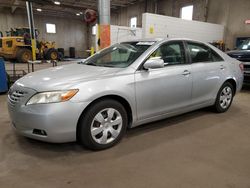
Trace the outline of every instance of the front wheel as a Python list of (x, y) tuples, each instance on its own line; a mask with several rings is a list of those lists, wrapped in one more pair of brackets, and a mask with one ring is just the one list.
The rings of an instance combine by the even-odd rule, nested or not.
[(233, 87), (231, 83), (227, 82), (223, 84), (219, 91), (217, 95), (217, 98), (215, 103), (214, 108), (216, 112), (221, 113), (225, 112), (229, 109), (231, 105), (233, 100), (234, 92), (235, 92)]
[(30, 49), (26, 48), (20, 48), (17, 50), (16, 57), (18, 62), (21, 63), (26, 63), (30, 60), (32, 60), (32, 51)]
[(111, 147), (120, 141), (126, 131), (128, 120), (126, 111), (122, 104), (114, 100), (108, 99), (96, 103), (91, 106), (82, 116), (79, 124), (77, 132), (78, 140), (81, 144), (90, 149), (95, 150), (100, 150), (105, 149)]
[(51, 48), (49, 49), (48, 49), (45, 55), (46, 60), (57, 60), (58, 58), (58, 51), (56, 49), (52, 48)]

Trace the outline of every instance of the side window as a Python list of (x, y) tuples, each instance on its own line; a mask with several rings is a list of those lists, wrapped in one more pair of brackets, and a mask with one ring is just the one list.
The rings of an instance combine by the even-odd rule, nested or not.
[(184, 64), (185, 62), (185, 53), (183, 45), (181, 42), (176, 42), (172, 43), (167, 43), (160, 46), (156, 51), (151, 54), (150, 58), (157, 57), (158, 57), (164, 60), (165, 65), (169, 65)]
[(189, 42), (187, 43), (190, 54), (192, 61), (192, 63), (205, 62), (210, 62), (223, 61), (223, 59), (213, 50), (207, 46), (202, 44)]
[(214, 62), (224, 61), (224, 59), (218, 54), (213, 50), (211, 48), (212, 58)]

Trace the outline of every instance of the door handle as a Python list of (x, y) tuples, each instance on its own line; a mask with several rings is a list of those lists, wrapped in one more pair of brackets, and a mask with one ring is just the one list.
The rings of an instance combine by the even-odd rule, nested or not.
[(186, 70), (181, 74), (185, 76), (186, 76), (191, 74), (192, 73), (187, 70)]
[(223, 70), (225, 70), (226, 67), (224, 65), (220, 65), (220, 69)]

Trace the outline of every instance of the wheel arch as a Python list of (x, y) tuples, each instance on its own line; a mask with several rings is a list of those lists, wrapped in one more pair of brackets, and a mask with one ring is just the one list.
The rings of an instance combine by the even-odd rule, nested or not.
[(232, 84), (234, 91), (234, 95), (235, 95), (237, 90), (237, 86), (236, 81), (232, 78), (230, 78), (226, 80), (223, 84), (227, 82), (230, 82), (228, 83)]
[(83, 115), (84, 115), (86, 111), (90, 109), (93, 104), (97, 103), (102, 100), (109, 99), (115, 100), (116, 101), (122, 104), (125, 109), (127, 113), (128, 121), (128, 127), (131, 127), (133, 120), (133, 116), (132, 109), (130, 104), (125, 98), (118, 95), (112, 94), (108, 95), (106, 95), (98, 98), (94, 100), (90, 103), (87, 106), (82, 112), (79, 118), (77, 124), (76, 135), (77, 141), (79, 137), (78, 133), (79, 133), (80, 122)]

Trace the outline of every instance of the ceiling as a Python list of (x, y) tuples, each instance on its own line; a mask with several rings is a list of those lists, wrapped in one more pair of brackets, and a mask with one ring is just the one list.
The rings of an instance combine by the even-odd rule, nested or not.
[[(76, 15), (78, 13), (82, 13), (87, 9), (92, 9), (97, 10), (97, 6), (98, 0), (30, 0), (33, 4), (34, 15), (35, 14), (46, 15), (62, 17), (74, 17), (76, 18), (81, 17)], [(13, 13), (18, 12), (24, 12), (26, 8), (25, 1), (26, 0), (0, 0), (0, 7), (7, 9)], [(126, 7), (135, 3), (136, 3), (136, 0), (111, 0), (111, 8), (113, 11), (118, 10), (122, 7)], [(55, 6), (54, 1), (59, 1), (61, 5), (56, 5)], [(42, 9), (41, 13), (35, 9)]]

